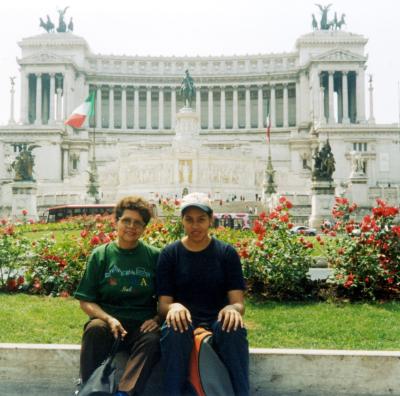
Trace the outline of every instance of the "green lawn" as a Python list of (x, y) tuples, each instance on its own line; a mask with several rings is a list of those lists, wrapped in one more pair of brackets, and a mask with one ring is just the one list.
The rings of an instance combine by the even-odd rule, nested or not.
[[(246, 322), (249, 332), (250, 347), (282, 348), (352, 349), (387, 350), (400, 350), (400, 303), (392, 302), (381, 304), (345, 304), (339, 305), (328, 303), (257, 303), (253, 301), (247, 303)], [(86, 318), (79, 308), (78, 302), (72, 299), (31, 296), (20, 294), (14, 295), (0, 294), (0, 342), (37, 343), (79, 343), (83, 324)]]

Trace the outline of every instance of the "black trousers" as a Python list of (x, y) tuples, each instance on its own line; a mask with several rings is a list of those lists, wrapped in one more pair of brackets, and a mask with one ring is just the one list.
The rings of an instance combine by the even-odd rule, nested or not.
[[(147, 380), (151, 373), (152, 368), (160, 360), (160, 332), (156, 331), (148, 333), (141, 333), (139, 328), (130, 328), (124, 324), (123, 325), (128, 332), (124, 339), (121, 347), (128, 352), (129, 358), (117, 390), (125, 391), (130, 395), (140, 395), (143, 391)], [(83, 383), (87, 381), (93, 372), (102, 362), (108, 356), (114, 341), (114, 337), (107, 323), (100, 319), (93, 319), (85, 324), (82, 340), (80, 359), (80, 370)]]

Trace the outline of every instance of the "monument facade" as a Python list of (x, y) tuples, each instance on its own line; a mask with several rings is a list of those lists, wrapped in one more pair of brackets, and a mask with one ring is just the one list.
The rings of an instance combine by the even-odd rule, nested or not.
[[(375, 122), (373, 111), (372, 81), (368, 82), (370, 114), (366, 114), (366, 37), (345, 31), (320, 28), (298, 38), (292, 52), (238, 56), (178, 57), (94, 55), (85, 39), (66, 29), (25, 38), (19, 44), (22, 53), (19, 59), (21, 87), (20, 120), (0, 127), (0, 197), (3, 212), (11, 212), (12, 200), (11, 182), (15, 176), (12, 165), (22, 144), (34, 145), (35, 165), (33, 176), (37, 186), (37, 201), (40, 208), (58, 204), (85, 203), (94, 133), (96, 144), (96, 159), (101, 202), (112, 202), (124, 194), (137, 193), (150, 198), (157, 196), (181, 196), (183, 191), (202, 191), (217, 199), (243, 196), (250, 200), (262, 195), (267, 164), (266, 117), (270, 117), (270, 140), (274, 179), (278, 193), (311, 197), (313, 156), (328, 139), (336, 162), (332, 177), (336, 195), (346, 194), (350, 175), (354, 170), (354, 151), (365, 176), (369, 203), (377, 196), (400, 202), (400, 131), (397, 125), (382, 125)], [(96, 94), (95, 115), (84, 128), (77, 130), (64, 126), (63, 121), (94, 90)], [(187, 69), (196, 86), (190, 101), (181, 99), (182, 79)]]

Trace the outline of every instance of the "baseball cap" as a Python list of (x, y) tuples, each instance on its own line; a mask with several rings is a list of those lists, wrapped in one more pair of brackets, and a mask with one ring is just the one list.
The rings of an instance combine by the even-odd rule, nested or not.
[(213, 211), (211, 207), (211, 204), (210, 200), (206, 194), (197, 192), (195, 192), (187, 195), (182, 199), (180, 207), (182, 215), (184, 211), (184, 210), (190, 207), (196, 207), (204, 211), (208, 214), (212, 214)]

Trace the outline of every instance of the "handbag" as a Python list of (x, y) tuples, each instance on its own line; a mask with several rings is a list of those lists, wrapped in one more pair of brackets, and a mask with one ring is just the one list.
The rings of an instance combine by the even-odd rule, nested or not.
[(189, 381), (196, 396), (227, 396), (234, 395), (233, 389), (229, 374), (227, 369), (220, 359), (218, 355), (214, 350), (212, 346), (212, 332), (201, 327), (197, 327), (194, 332), (194, 343), (190, 358), (189, 369)]
[(121, 337), (118, 337), (114, 342), (109, 355), (102, 363), (92, 374), (88, 380), (83, 385), (77, 394), (79, 396), (107, 396), (114, 395), (117, 389), (119, 378), (120, 376), (118, 372), (119, 370), (114, 359), (121, 341)]

